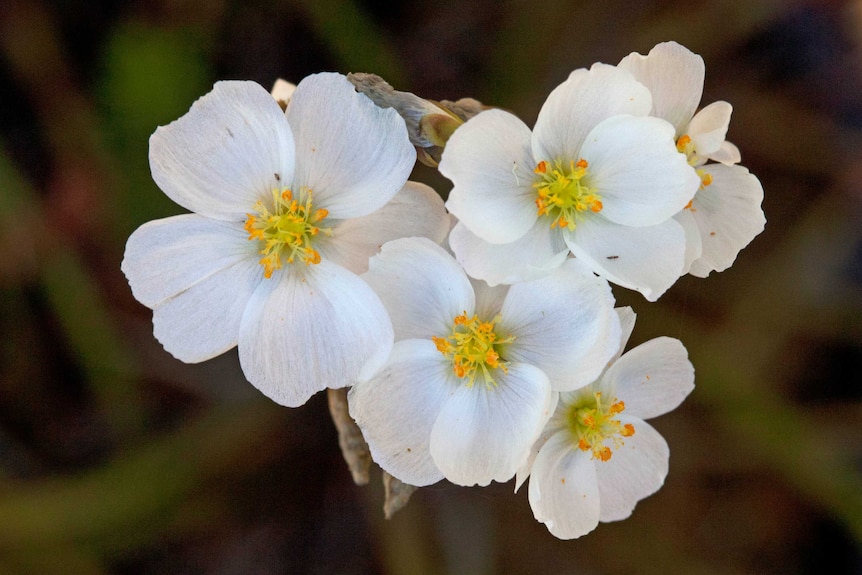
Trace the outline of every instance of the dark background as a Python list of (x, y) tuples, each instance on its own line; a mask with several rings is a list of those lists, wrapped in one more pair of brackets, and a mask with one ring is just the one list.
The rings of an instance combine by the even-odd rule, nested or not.
[[(0, 573), (44, 574), (521, 573), (782, 573), (862, 573), (862, 403), (862, 1), (849, 1), (455, 1), (385, 3), (368, 0), (151, 0), (147, 1), (1, 0), (0, 5)], [(670, 474), (663, 490), (639, 504), (632, 517), (572, 542), (558, 541), (533, 519), (524, 491), (513, 495), (511, 483), (476, 490), (441, 483), (421, 490), (390, 522), (383, 519), (378, 470), (367, 487), (354, 486), (340, 455), (323, 393), (299, 409), (281, 408), (264, 399), (244, 380), (234, 353), (191, 367), (172, 359), (152, 337), (150, 312), (134, 300), (119, 268), (127, 235), (145, 221), (181, 212), (151, 182), (146, 141), (155, 128), (179, 117), (218, 79), (253, 79), (269, 87), (278, 76), (293, 81), (322, 70), (376, 72), (401, 89), (438, 100), (469, 96), (513, 110), (531, 125), (546, 94), (575, 68), (619, 59), (673, 38), (704, 57), (707, 73), (703, 104), (724, 99), (735, 105), (729, 136), (764, 186), (767, 227), (729, 270), (706, 279), (683, 278), (656, 305), (617, 289), (619, 303), (633, 305), (639, 316), (634, 343), (664, 334), (682, 339), (696, 368), (696, 389), (680, 409), (653, 422), (671, 445)], [(419, 166), (414, 176), (446, 194), (447, 184), (432, 169)]]

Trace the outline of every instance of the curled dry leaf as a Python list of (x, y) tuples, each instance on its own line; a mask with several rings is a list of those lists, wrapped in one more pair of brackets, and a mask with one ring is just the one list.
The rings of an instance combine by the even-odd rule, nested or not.
[(327, 389), (328, 404), (331, 416), (338, 432), (340, 448), (356, 485), (366, 485), (369, 481), (369, 470), (371, 462), (371, 456), (369, 448), (362, 435), (361, 431), (349, 414), (347, 400), (347, 389), (331, 389)]
[(407, 484), (394, 477), (385, 471), (383, 471), (382, 477), (385, 493), (385, 499), (383, 508), (386, 519), (391, 519), (393, 515), (407, 504), (412, 494), (418, 487)]

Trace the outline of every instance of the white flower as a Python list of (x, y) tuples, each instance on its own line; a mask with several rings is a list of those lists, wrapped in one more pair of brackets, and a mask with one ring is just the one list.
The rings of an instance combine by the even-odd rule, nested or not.
[(470, 280), (452, 256), (428, 240), (413, 238), (386, 243), (363, 277), (380, 296), (392, 318), (397, 342), (385, 367), (368, 381), (359, 381), (348, 394), (350, 411), (369, 443), (373, 459), (386, 471), (410, 485), (428, 485), (445, 477), (456, 484), (469, 485), (509, 480), (524, 462), (532, 445), (553, 410), (556, 392), (584, 386), (597, 377), (618, 347), (620, 328), (609, 286), (573, 259), (543, 279), (495, 288)]
[[(733, 107), (725, 101), (714, 102), (695, 114), (701, 98), (704, 79), (704, 66), (702, 58), (675, 42), (657, 44), (646, 57), (634, 52), (620, 62), (619, 67), (630, 72), (651, 91), (653, 98), (653, 115), (674, 124), (678, 150), (686, 155), (690, 164), (703, 181), (692, 202), (675, 217), (686, 229), (687, 254), (684, 272), (704, 278), (712, 271), (722, 271), (731, 266), (739, 251), (764, 229), (765, 219), (761, 206), (763, 191), (760, 181), (742, 166), (734, 166), (741, 160), (738, 148), (725, 139)], [(708, 160), (721, 163), (707, 165)]]
[[(677, 407), (693, 388), (694, 372), (684, 347), (677, 339), (659, 337), (636, 347), (615, 360), (597, 381), (579, 390), (561, 394), (556, 410), (534, 447), (530, 459), (518, 473), (517, 489), (530, 474), (529, 501), (536, 519), (545, 524), (552, 534), (562, 539), (577, 538), (593, 530), (598, 523), (624, 519), (631, 514), (637, 502), (658, 490), (664, 482), (668, 469), (669, 448), (660, 434), (644, 420), (663, 414)], [(635, 316), (627, 309), (623, 314), (624, 331), (630, 331)]]
[(550, 94), (542, 108), (533, 132), (515, 116), (500, 110), (484, 111), (460, 127), (448, 141), (438, 169), (455, 184), (446, 206), (460, 221), (451, 234), (450, 245), (467, 272), (494, 285), (539, 277), (562, 263), (570, 251), (607, 280), (642, 292), (650, 300), (655, 300), (682, 274), (685, 246), (684, 231), (672, 216), (690, 201), (701, 182), (675, 148), (674, 127), (659, 118), (647, 117), (653, 105), (649, 91), (629, 73), (612, 66), (596, 63), (590, 70), (578, 69)]
[(320, 74), (304, 79), (292, 95), (286, 114), (267, 90), (252, 82), (219, 82), (180, 119), (156, 131), (150, 139), (150, 162), (154, 180), (171, 199), (194, 213), (148, 222), (133, 233), (128, 242), (122, 268), (138, 301), (153, 309), (154, 335), (172, 355), (186, 362), (202, 362), (238, 345), (241, 367), (249, 381), (275, 401), (288, 406), (299, 406), (318, 390), (350, 386), (363, 370), (377, 370), (389, 354), (393, 340), (392, 325), (380, 300), (357, 275), (367, 269), (367, 259), (387, 240), (407, 235), (426, 235), (442, 241), (449, 224), (440, 199), (424, 185), (404, 184), (416, 158), (402, 121), (393, 110), (381, 110), (338, 74)]

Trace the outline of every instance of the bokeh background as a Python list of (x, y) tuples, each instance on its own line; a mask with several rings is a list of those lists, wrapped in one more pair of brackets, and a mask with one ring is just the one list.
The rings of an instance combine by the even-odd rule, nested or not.
[[(387, 3), (373, 0), (1, 0), (0, 5), (0, 573), (97, 575), (337, 573), (579, 574), (682, 573), (862, 573), (862, 98), (862, 1), (494, 0)], [(735, 106), (729, 137), (765, 188), (766, 229), (728, 271), (705, 279), (683, 278), (656, 305), (617, 289), (618, 302), (634, 306), (639, 315), (634, 343), (664, 334), (682, 339), (696, 368), (697, 388), (681, 408), (652, 422), (671, 445), (670, 473), (663, 490), (639, 504), (632, 517), (572, 542), (558, 541), (533, 519), (525, 494), (509, 484), (474, 490), (442, 483), (420, 490), (392, 520), (383, 519), (379, 470), (367, 487), (354, 486), (339, 451), (323, 393), (298, 410), (275, 406), (244, 381), (234, 352), (200, 365), (184, 365), (167, 354), (152, 337), (150, 312), (133, 299), (120, 269), (125, 240), (144, 221), (179, 213), (148, 176), (147, 139), (156, 127), (176, 119), (218, 79), (253, 79), (268, 87), (279, 76), (293, 81), (322, 70), (376, 72), (400, 89), (438, 100), (470, 96), (514, 111), (531, 124), (548, 92), (574, 68), (609, 62), (673, 38), (705, 57), (707, 73), (703, 104), (724, 98)], [(414, 175), (445, 194), (448, 186), (432, 169), (419, 166)]]

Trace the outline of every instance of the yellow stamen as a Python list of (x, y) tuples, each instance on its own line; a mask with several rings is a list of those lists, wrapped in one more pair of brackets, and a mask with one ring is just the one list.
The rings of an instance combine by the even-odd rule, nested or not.
[(608, 415), (613, 415), (622, 412), (625, 408), (625, 404), (621, 401), (617, 401), (611, 405), (611, 406), (608, 410)]
[(264, 268), (264, 276), (269, 279), (276, 269), (280, 269), (285, 261), (290, 265), (297, 259), (307, 265), (314, 265), (321, 262), (320, 254), (313, 246), (312, 238), (322, 232), (327, 236), (331, 235), (331, 229), (320, 227), (320, 223), (328, 216), (328, 210), (321, 208), (314, 210), (312, 206), (312, 191), (303, 188), (300, 195), (306, 198), (301, 202), (295, 199), (290, 189), (272, 189), (272, 211), (259, 200), (253, 207), (256, 214), (248, 213), (244, 228), (249, 234), (248, 240), (259, 240), (261, 247), (259, 253), (263, 256), (259, 262)]
[[(600, 391), (591, 394), (585, 393), (568, 408), (567, 416), (568, 427), (578, 448), (583, 451), (591, 451), (593, 459), (600, 461), (607, 461), (611, 459), (614, 450), (623, 445), (623, 438), (632, 436), (636, 431), (631, 423), (623, 424), (613, 416), (625, 411), (625, 402), (616, 400), (609, 402), (603, 400)], [(609, 441), (611, 446), (605, 445)]]
[(437, 349), (452, 362), (454, 372), (458, 378), (468, 378), (467, 386), (472, 386), (478, 374), (482, 374), (486, 387), (490, 388), (497, 385), (492, 372), (497, 369), (507, 372), (507, 362), (501, 358), (501, 352), (505, 349), (505, 345), (515, 340), (514, 336), (502, 337), (495, 330), (500, 315), (489, 322), (482, 322), (476, 314), (468, 319), (466, 312), (453, 318), (453, 332), (447, 337), (431, 337)]
[(586, 211), (597, 213), (604, 209), (598, 192), (584, 184), (583, 179), (588, 173), (588, 162), (582, 158), (577, 161), (571, 160), (566, 170), (560, 161), (555, 162), (555, 169), (549, 169), (548, 161), (540, 161), (534, 171), (541, 178), (533, 184), (537, 195), (535, 201), (538, 216), (548, 216), (551, 220), (551, 228), (574, 230), (578, 220), (582, 220)]
[[(678, 151), (686, 156), (687, 162), (692, 166), (697, 166), (704, 163), (704, 158), (698, 154), (695, 144), (691, 137), (686, 134), (678, 138), (676, 145)], [(698, 174), (703, 178), (701, 170), (698, 170)], [(703, 182), (704, 186), (709, 185), (709, 182)]]
[(701, 180), (701, 189), (702, 189), (712, 184), (713, 178), (711, 174), (702, 169), (697, 169), (697, 173)]

